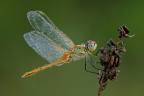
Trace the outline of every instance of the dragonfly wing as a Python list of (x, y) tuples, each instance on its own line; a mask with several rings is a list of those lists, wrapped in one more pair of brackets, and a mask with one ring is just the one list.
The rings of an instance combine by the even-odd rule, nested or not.
[(61, 31), (57, 28), (49, 18), (49, 17), (46, 16), (43, 12), (39, 11), (31, 11), (27, 13), (27, 16), (30, 23), (32, 27), (36, 30), (38, 30), (38, 31), (43, 33), (44, 34), (54, 42), (63, 48), (68, 49), (66, 50), (71, 50), (74, 46), (74, 44), (72, 40)]
[(29, 46), (33, 48), (37, 53), (51, 63), (58, 60), (58, 59), (62, 57), (65, 52), (67, 52), (67, 50), (62, 48), (58, 45), (55, 43), (49, 38), (41, 32), (35, 31), (31, 31), (33, 32), (26, 33), (25, 32), (24, 37)]

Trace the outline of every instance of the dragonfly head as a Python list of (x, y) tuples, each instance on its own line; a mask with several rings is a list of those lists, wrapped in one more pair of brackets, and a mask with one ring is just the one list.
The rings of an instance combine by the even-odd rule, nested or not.
[(96, 42), (92, 40), (88, 40), (86, 44), (86, 47), (89, 52), (94, 52), (95, 51), (97, 46)]

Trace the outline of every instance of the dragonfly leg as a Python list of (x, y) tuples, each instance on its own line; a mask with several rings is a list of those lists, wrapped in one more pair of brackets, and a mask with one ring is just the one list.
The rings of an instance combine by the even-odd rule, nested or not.
[(99, 56), (98, 55), (101, 50), (99, 49), (95, 54), (95, 56)]
[(89, 56), (90, 58), (90, 62), (93, 63), (101, 63), (101, 61), (95, 62), (97, 61), (93, 60), (91, 56)]
[(91, 58), (91, 55), (88, 60), (89, 61), (91, 66), (95, 69), (98, 70), (103, 70), (101, 69), (97, 68), (92, 64), (96, 63), (100, 63), (95, 61)]
[(100, 74), (99, 73), (87, 70), (87, 59), (85, 57), (84, 61), (85, 65), (85, 71), (88, 72), (96, 74)]
[(91, 63), (96, 63), (96, 61), (91, 58), (93, 57), (89, 56), (90, 59), (89, 59)]

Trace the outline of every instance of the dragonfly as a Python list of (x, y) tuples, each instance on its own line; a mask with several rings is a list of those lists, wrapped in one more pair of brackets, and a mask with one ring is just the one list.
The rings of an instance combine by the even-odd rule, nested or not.
[(72, 61), (74, 61), (82, 59), (86, 58), (96, 50), (97, 44), (95, 41), (91, 40), (89, 40), (85, 43), (83, 43), (79, 45), (75, 45), (71, 39), (54, 25), (54, 24), (46, 14), (41, 11), (31, 11), (27, 13), (28, 22), (29, 21), (34, 30), (30, 32), (24, 34), (24, 38), (28, 45), (34, 50), (42, 57), (47, 60), (50, 64), (47, 64), (32, 70), (33, 71), (26, 72), (23, 76), (22, 74), (22, 78), (25, 78), (37, 73), (46, 69), (50, 68), (54, 66), (59, 66), (65, 63), (69, 63)]

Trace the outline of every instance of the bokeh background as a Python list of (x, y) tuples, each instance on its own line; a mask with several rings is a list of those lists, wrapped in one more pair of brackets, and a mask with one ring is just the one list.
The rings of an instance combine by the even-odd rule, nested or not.
[(93, 74), (88, 73), (84, 71), (84, 65), (83, 60), (74, 62), (58, 67), (53, 68), (42, 72), (36, 75), (26, 79), (21, 78), (22, 74), (33, 69), (48, 63), (48, 62), (35, 53), (26, 43), (23, 38), (23, 34), (32, 30), (32, 28), (29, 23), (26, 16), (26, 12), (33, 10), (40, 10), (46, 13), (57, 26), (66, 34), (77, 44), (83, 43), (90, 39), (95, 40), (98, 44), (98, 49), (102, 46), (111, 38), (117, 41), (117, 27), (123, 24), (127, 25), (131, 32), (131, 34), (135, 34), (135, 37), (130, 39), (126, 39), (125, 43), (127, 50), (127, 52), (123, 54), (122, 63), (120, 68), (121, 72), (117, 80), (109, 82), (107, 88), (103, 92), (102, 96), (144, 96), (144, 74), (143, 76), (144, 64), (143, 62), (144, 58), (144, 38), (144, 1), (142, 0), (102, 0), (22, 0), (1, 0), (0, 3), (0, 96), (97, 96), (98, 84), (97, 76)]

